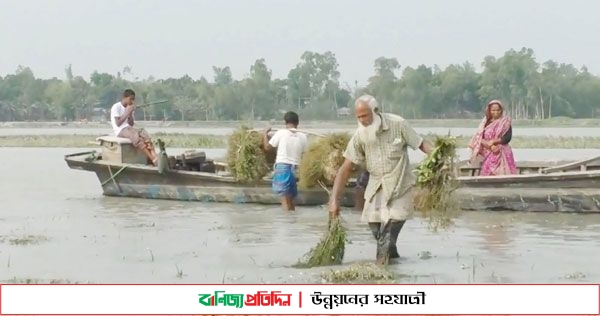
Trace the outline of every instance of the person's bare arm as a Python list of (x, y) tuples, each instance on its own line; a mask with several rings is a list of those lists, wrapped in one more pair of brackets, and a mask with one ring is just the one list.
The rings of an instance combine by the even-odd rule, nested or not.
[(273, 148), (274, 147), (269, 144), (269, 140), (268, 135), (271, 129), (272, 128), (268, 128), (263, 135), (263, 139), (262, 143), (263, 147), (263, 150), (268, 151), (272, 150)]
[(353, 164), (351, 160), (345, 159), (342, 165), (339, 169), (336, 175), (333, 186), (330, 196), (329, 206), (329, 210), (332, 217), (336, 217), (339, 213), (340, 208), (339, 203), (340, 198), (343, 191), (345, 187), (349, 177), (351, 173)]
[[(124, 122), (129, 120), (129, 117), (132, 117), (133, 109), (134, 111), (134, 106), (128, 106), (126, 109), (125, 114), (124, 112), (123, 116), (115, 117), (115, 121), (117, 125), (117, 126), (121, 126)], [(131, 123), (130, 125), (132, 125)]]
[(129, 115), (129, 116), (127, 120), (127, 121), (130, 126), (134, 126), (134, 116), (133, 111), (131, 115)]

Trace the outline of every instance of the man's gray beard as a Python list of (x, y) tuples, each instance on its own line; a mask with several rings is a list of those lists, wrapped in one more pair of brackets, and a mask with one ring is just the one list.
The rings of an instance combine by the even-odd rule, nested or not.
[(379, 115), (378, 114), (374, 114), (373, 118), (373, 122), (368, 126), (363, 126), (359, 121), (358, 126), (358, 130), (360, 137), (364, 143), (372, 143), (376, 141), (377, 137), (376, 133), (379, 129), (381, 125), (381, 119)]

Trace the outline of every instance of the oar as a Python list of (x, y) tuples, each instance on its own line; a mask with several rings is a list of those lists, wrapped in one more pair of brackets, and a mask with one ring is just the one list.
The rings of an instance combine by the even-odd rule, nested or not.
[(159, 101), (147, 103), (139, 105), (136, 105), (136, 108), (140, 108), (156, 104), (159, 104), (168, 102), (168, 100), (161, 100), (163, 101)]
[[(320, 137), (326, 137), (326, 135), (319, 133), (312, 132), (304, 130), (296, 129), (290, 129), (290, 130), (303, 133)], [(280, 129), (276, 128), (271, 128), (271, 131), (277, 131)], [(260, 131), (258, 130), (250, 130), (253, 131)]]

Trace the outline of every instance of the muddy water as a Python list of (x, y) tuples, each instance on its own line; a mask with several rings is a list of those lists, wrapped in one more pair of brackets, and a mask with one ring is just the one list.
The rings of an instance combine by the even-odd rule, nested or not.
[[(325, 229), (326, 212), (322, 207), (299, 207), (295, 213), (285, 213), (276, 206), (197, 203), (102, 197), (97, 177), (90, 173), (68, 169), (61, 156), (78, 149), (0, 148), (0, 202), (0, 282), (54, 282), (135, 283), (246, 283), (266, 282), (313, 283), (321, 282), (320, 273), (330, 268), (298, 269), (290, 267), (307, 251), (317, 243)], [(464, 212), (451, 230), (432, 234), (418, 217), (409, 221), (401, 233), (398, 244), (403, 259), (391, 267), (399, 276), (398, 281), (408, 283), (547, 283), (600, 282), (600, 257), (596, 254), (600, 248), (600, 215), (554, 214), (528, 214), (508, 212)], [(344, 210), (351, 242), (347, 246), (345, 264), (371, 261), (374, 257), (374, 242), (365, 225), (360, 223), (358, 213)], [(572, 158), (574, 152), (583, 157), (594, 155), (597, 151), (558, 151), (552, 154), (543, 150), (519, 150), (516, 155), (533, 159)], [(208, 154), (222, 154), (224, 151), (207, 151)]]

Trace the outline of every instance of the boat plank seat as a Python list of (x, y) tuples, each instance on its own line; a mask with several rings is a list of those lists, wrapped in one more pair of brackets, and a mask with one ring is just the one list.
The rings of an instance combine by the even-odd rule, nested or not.
[(544, 173), (562, 172), (571, 170), (579, 168), (579, 171), (587, 171), (588, 166), (593, 166), (595, 167), (599, 165), (600, 160), (600, 156), (596, 156), (591, 158), (573, 162), (545, 168), (541, 171)]
[(226, 162), (220, 161), (216, 161), (215, 159), (214, 163), (216, 171), (220, 171), (224, 172), (228, 171), (229, 167), (229, 166)]
[(475, 176), (478, 172), (480, 169), (480, 167), (479, 166), (467, 165), (466, 166), (462, 166), (460, 167), (461, 171), (465, 171), (471, 176)]
[(130, 139), (108, 135), (104, 135), (96, 138), (96, 140), (102, 148), (102, 160), (118, 163), (143, 164), (147, 164), (147, 156), (141, 151), (134, 147)]
[[(552, 161), (516, 161), (517, 174), (521, 174), (542, 173), (544, 169), (553, 168), (559, 164), (567, 164), (563, 161), (556, 162)], [(479, 175), (480, 165), (472, 165), (467, 161), (462, 161), (460, 166), (461, 173), (466, 174), (471, 176), (475, 176)], [(572, 163), (571, 161), (567, 163)]]
[(125, 144), (132, 144), (131, 140), (130, 139), (121, 137), (107, 135), (105, 136), (101, 136), (96, 138), (96, 141), (100, 142), (101, 144), (104, 142), (108, 143)]

